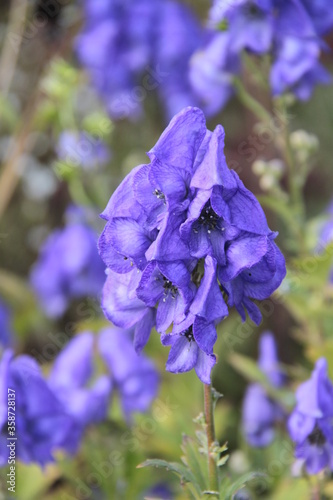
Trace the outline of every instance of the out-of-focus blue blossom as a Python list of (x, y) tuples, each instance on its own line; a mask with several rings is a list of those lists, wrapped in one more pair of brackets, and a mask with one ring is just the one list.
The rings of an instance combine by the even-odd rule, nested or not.
[(16, 424), (15, 437), (17, 437), (16, 456), (24, 462), (36, 462), (42, 465), (54, 460), (55, 452), (62, 450), (70, 454), (76, 454), (85, 430), (88, 425), (99, 422), (106, 418), (112, 391), (114, 386), (119, 392), (125, 417), (130, 422), (133, 412), (146, 412), (157, 394), (159, 386), (159, 376), (152, 362), (145, 355), (138, 356), (133, 347), (131, 332), (118, 329), (106, 328), (100, 332), (96, 344), (99, 353), (106, 363), (109, 373), (94, 379), (94, 348), (95, 342), (93, 333), (84, 332), (73, 338), (55, 360), (48, 378), (44, 377), (38, 364), (34, 359), (26, 355), (15, 357), (13, 352), (8, 349), (3, 352), (0, 362), (0, 466), (7, 463), (8, 452), (7, 445), (7, 416), (8, 387), (15, 392), (15, 406)]
[(308, 13), (318, 34), (319, 35), (323, 35), (332, 29), (333, 25), (333, 12), (332, 5), (326, 0), (301, 0), (301, 1)]
[(111, 156), (107, 146), (99, 139), (97, 139), (85, 132), (79, 131), (81, 132), (66, 130), (60, 134), (56, 148), (57, 155), (60, 161), (70, 165), (80, 166), (84, 169), (90, 169), (98, 165), (102, 165), (108, 162)]
[(244, 49), (248, 49), (256, 53), (262, 53), (269, 50), (272, 42), (274, 17), (272, 15), (272, 3), (270, 0), (266, 1), (258, 0), (237, 0), (231, 2), (227, 0), (215, 0), (210, 11), (210, 25), (213, 27), (218, 27), (224, 24), (233, 42), (233, 48), (236, 53)]
[(320, 54), (324, 44), (320, 36), (333, 28), (333, 18), (332, 9), (322, 0), (263, 0), (214, 0), (209, 15), (209, 26), (217, 34), (193, 55), (190, 75), (192, 86), (197, 93), (208, 115), (217, 113), (226, 103), (233, 93), (232, 78), (240, 72), (240, 54), (242, 50), (261, 55), (271, 53), (273, 63), (271, 68), (270, 81), (273, 95), (279, 95), (285, 92), (293, 92), (300, 100), (308, 100), (316, 84), (328, 84), (331, 80), (330, 75), (319, 62)]
[(300, 385), (296, 392), (296, 406), (288, 421), (288, 427), (291, 438), (296, 443), (295, 454), (296, 458), (302, 461), (306, 469), (309, 474), (316, 474), (326, 468), (333, 470), (333, 383), (328, 379), (327, 368), (327, 362), (324, 357), (317, 361), (310, 379)]
[(284, 37), (277, 46), (276, 51), (277, 56), (271, 70), (271, 85), (273, 94), (278, 95), (287, 90), (291, 90), (300, 100), (306, 100), (310, 98), (314, 86), (319, 83), (325, 84), (330, 82), (330, 75), (318, 62), (320, 52), (320, 48), (316, 40), (304, 40), (300, 38), (292, 37)]
[(268, 227), (264, 213), (256, 198), (243, 184), (236, 173), (228, 168), (224, 154), (224, 130), (220, 125), (212, 132), (207, 130), (204, 115), (200, 109), (189, 107), (175, 116), (149, 153), (150, 164), (137, 166), (124, 180), (114, 193), (102, 215), (107, 222), (99, 241), (100, 254), (108, 268), (108, 276), (103, 293), (102, 306), (107, 318), (120, 328), (134, 328), (135, 349), (140, 350), (148, 340), (150, 331), (154, 326), (162, 336), (162, 343), (171, 347), (166, 369), (177, 373), (194, 369), (203, 383), (209, 383), (210, 371), (216, 360), (212, 350), (217, 339), (215, 325), (228, 315), (228, 306), (235, 306), (244, 321), (247, 313), (258, 324), (261, 320), (261, 313), (251, 299), (266, 299), (280, 284), (286, 272), (284, 258), (274, 242), (276, 235)]
[(10, 346), (13, 342), (13, 334), (11, 324), (11, 316), (10, 311), (3, 301), (0, 300), (0, 347), (6, 347)]
[(104, 266), (97, 252), (97, 236), (92, 228), (82, 221), (80, 216), (76, 217), (69, 216), (70, 220), (64, 228), (55, 230), (47, 239), (42, 248), (38, 260), (32, 270), (30, 278), (32, 286), (45, 313), (51, 317), (58, 317), (64, 313), (71, 299), (87, 296), (99, 296), (105, 279)]
[(119, 394), (123, 411), (126, 419), (130, 421), (131, 417), (134, 412), (146, 412), (156, 397), (159, 386), (159, 375), (153, 363), (143, 354), (138, 355), (133, 348), (132, 337), (131, 331), (127, 331), (117, 328), (107, 328), (102, 330), (99, 336), (98, 345), (99, 350), (110, 372), (112, 379)]
[(38, 365), (35, 360), (28, 356), (24, 355), (14, 358), (13, 351), (7, 350), (3, 353), (0, 365), (0, 424), (1, 434), (0, 438), (4, 446), (1, 447), (0, 464), (6, 464), (8, 455), (7, 440), (7, 412), (8, 388), (15, 390), (15, 404), (16, 428), (15, 432), (16, 456), (24, 462), (37, 462), (42, 465), (54, 459), (53, 452), (58, 449), (64, 449), (72, 453), (78, 448), (80, 432), (72, 418), (44, 378)]
[[(243, 408), (242, 419), (244, 435), (249, 444), (255, 447), (264, 447), (269, 445), (274, 438), (275, 432), (274, 428), (276, 423), (283, 416), (283, 412), (279, 405), (270, 398), (260, 384), (250, 384), (246, 392), (243, 404)], [(284, 376), (278, 365), (277, 349), (273, 335), (269, 332), (265, 332), (260, 338), (259, 349), (259, 357), (258, 364), (260, 369), (268, 378), (271, 384), (275, 387), (281, 387), (284, 382)]]
[(77, 427), (83, 430), (86, 425), (103, 420), (107, 413), (107, 409), (112, 387), (111, 378), (105, 375), (98, 378), (93, 385), (88, 385), (94, 372), (93, 358), (94, 354), (94, 338), (92, 333), (88, 332), (84, 332), (79, 334), (70, 341), (62, 352), (57, 357), (52, 368), (49, 378), (49, 385), (66, 409), (76, 422)]
[(161, 78), (160, 86), (158, 88), (158, 93), (165, 110), (167, 118), (170, 119), (177, 113), (186, 106), (198, 104), (198, 101), (191, 87), (188, 74), (189, 70), (189, 62), (192, 55), (200, 46), (205, 36), (200, 24), (193, 11), (181, 2), (168, 0), (162, 0), (160, 7), (157, 28), (155, 32), (154, 61), (154, 67), (160, 68)]
[(205, 46), (194, 54), (191, 59), (190, 64), (189, 76), (192, 87), (206, 115), (210, 116), (215, 114), (222, 109), (234, 93), (233, 82), (234, 76), (238, 74), (240, 69), (240, 59), (239, 55), (234, 49), (232, 38), (227, 32), (215, 34)]
[(154, 486), (145, 492), (144, 497), (145, 498), (164, 500), (173, 500), (174, 498), (174, 494), (169, 485), (168, 485), (164, 483), (159, 483)]
[(202, 37), (200, 25), (194, 14), (187, 6), (172, 0), (131, 0), (127, 1), (119, 0), (85, 0), (84, 5), (85, 23), (83, 31), (77, 38), (77, 51), (80, 62), (89, 70), (93, 84), (105, 101), (109, 113), (114, 119), (129, 118), (134, 119), (141, 115), (143, 103), (148, 93), (157, 90), (169, 118), (185, 106), (196, 103), (188, 79), (188, 64), (190, 56), (200, 45)]

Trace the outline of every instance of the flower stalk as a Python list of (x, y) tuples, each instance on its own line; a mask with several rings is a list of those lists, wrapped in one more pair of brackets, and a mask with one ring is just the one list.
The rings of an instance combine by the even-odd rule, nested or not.
[(209, 483), (210, 490), (218, 492), (219, 491), (218, 476), (218, 471), (216, 461), (214, 455), (213, 450), (215, 443), (215, 434), (214, 417), (213, 410), (212, 389), (210, 384), (204, 384), (204, 411), (205, 417), (206, 429), (208, 452), (208, 461)]

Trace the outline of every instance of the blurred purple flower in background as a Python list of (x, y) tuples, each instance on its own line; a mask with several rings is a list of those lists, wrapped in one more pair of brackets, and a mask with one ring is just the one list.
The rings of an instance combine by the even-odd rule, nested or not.
[[(264, 388), (259, 384), (255, 383), (249, 385), (246, 391), (243, 404), (242, 419), (243, 430), (246, 440), (251, 446), (258, 447), (263, 447), (267, 446), (273, 441), (275, 433), (274, 428), (277, 422), (283, 418), (283, 411), (279, 405), (269, 397)], [(284, 374), (281, 371), (278, 364), (277, 348), (272, 332), (266, 332), (261, 335), (259, 346), (259, 355), (258, 364), (261, 371), (265, 374), (272, 385), (277, 388), (282, 386), (285, 380)]]
[(217, 113), (223, 108), (234, 93), (233, 80), (234, 76), (240, 72), (241, 64), (239, 54), (234, 50), (233, 41), (228, 32), (221, 33), (212, 33), (209, 40), (202, 49), (197, 51), (192, 57), (190, 63), (189, 77), (193, 89), (201, 107), (207, 116), (211, 116)]
[(0, 299), (0, 347), (6, 347), (10, 346), (13, 342), (13, 333), (11, 323), (11, 313), (9, 309), (5, 303)]
[(317, 362), (310, 379), (300, 385), (296, 392), (296, 406), (288, 421), (288, 427), (291, 438), (296, 443), (295, 456), (304, 464), (306, 469), (309, 474), (316, 474), (325, 468), (329, 468), (333, 472), (333, 383), (328, 379), (327, 366), (327, 362), (324, 358), (320, 358)]
[[(54, 459), (53, 452), (58, 449), (65, 449), (72, 454), (78, 448), (80, 431), (72, 418), (56, 395), (49, 386), (48, 382), (44, 379), (39, 366), (34, 359), (29, 356), (24, 355), (14, 358), (13, 351), (7, 350), (2, 355), (0, 367), (0, 423), (1, 433), (0, 438), (3, 445), (7, 439), (7, 412), (8, 388), (15, 390), (15, 411), (16, 423), (15, 436), (17, 437), (16, 456), (24, 462), (37, 462), (42, 465)], [(1, 449), (0, 462), (6, 464), (9, 450), (5, 444)]]
[(79, 60), (88, 70), (94, 86), (106, 103), (107, 109), (112, 118), (117, 119), (127, 118), (136, 119), (141, 115), (144, 100), (149, 92), (156, 90), (160, 97), (166, 113), (169, 118), (188, 104), (196, 104), (188, 79), (188, 65), (190, 56), (200, 46), (202, 35), (199, 21), (187, 6), (172, 0), (127, 0), (84, 0), (85, 25), (77, 40), (76, 46)]
[(8, 388), (15, 390), (16, 417), (17, 457), (26, 462), (37, 462), (42, 465), (54, 460), (54, 453), (60, 449), (72, 455), (77, 452), (85, 430), (88, 425), (102, 421), (106, 418), (114, 387), (119, 392), (123, 413), (129, 423), (134, 412), (146, 412), (156, 396), (159, 388), (159, 376), (153, 364), (146, 356), (137, 354), (133, 348), (131, 332), (107, 327), (96, 338), (96, 350), (104, 360), (109, 373), (97, 377), (94, 365), (95, 355), (94, 351), (95, 337), (91, 332), (83, 332), (72, 338), (55, 360), (48, 378), (44, 377), (37, 362), (30, 356), (22, 355), (15, 358), (11, 350), (4, 350), (0, 363), (0, 442), (5, 445), (1, 447), (0, 458), (0, 466), (7, 462), (8, 450), (6, 446), (7, 440), (7, 410)]
[(106, 328), (100, 332), (98, 343), (98, 349), (110, 372), (111, 378), (119, 394), (122, 408), (126, 420), (131, 421), (133, 412), (146, 412), (149, 408), (156, 397), (159, 387), (159, 375), (152, 361), (142, 354), (138, 355), (133, 348), (133, 336), (131, 331), (127, 331), (117, 328)]
[[(162, 335), (162, 344), (171, 346), (167, 370), (178, 373), (194, 369), (203, 383), (209, 383), (211, 367), (217, 362), (212, 351), (217, 337), (215, 325), (228, 315), (228, 306), (235, 306), (245, 322), (246, 312), (257, 325), (261, 320), (260, 310), (250, 299), (266, 299), (280, 284), (286, 272), (284, 258), (274, 242), (276, 235), (268, 227), (264, 213), (257, 199), (243, 184), (236, 173), (228, 168), (224, 154), (224, 130), (220, 125), (212, 132), (207, 130), (204, 115), (200, 109), (189, 107), (175, 116), (149, 153), (150, 164), (137, 166), (123, 181), (114, 193), (102, 215), (107, 222), (99, 241), (99, 252), (108, 269), (108, 277), (103, 291), (102, 306), (107, 318), (121, 328), (135, 328), (135, 346), (140, 350), (147, 341), (153, 325)], [(172, 334), (165, 335), (172, 324)]]
[(67, 411), (77, 423), (77, 428), (81, 427), (83, 432), (85, 426), (93, 422), (97, 422), (105, 418), (112, 388), (112, 383), (109, 377), (105, 375), (98, 378), (93, 385), (88, 385), (91, 378), (94, 373), (94, 367), (93, 363), (94, 355), (94, 337), (92, 333), (87, 332), (83, 332), (73, 338), (58, 356), (55, 361), (49, 377), (49, 384), (53, 391), (62, 402)]
[[(32, 269), (30, 278), (32, 286), (37, 296), (41, 306), (46, 315), (53, 317), (59, 317), (64, 313), (71, 299), (89, 296), (99, 296), (105, 279), (104, 266), (97, 252), (97, 235), (92, 228), (85, 223), (79, 209), (73, 208), (67, 212), (69, 220), (63, 229), (57, 229), (52, 232), (42, 247), (38, 260)], [(77, 211), (77, 216), (72, 214)]]
[(86, 169), (90, 169), (96, 166), (106, 164), (111, 157), (110, 152), (106, 145), (99, 138), (95, 138), (86, 132), (80, 131), (81, 132), (66, 130), (59, 135), (58, 142), (56, 146), (56, 152), (60, 161), (70, 165), (74, 165)]
[(240, 54), (243, 50), (259, 55), (272, 54), (273, 58), (270, 79), (273, 95), (279, 95), (285, 92), (293, 92), (298, 99), (305, 100), (309, 99), (316, 84), (330, 84), (331, 76), (319, 62), (320, 54), (325, 43), (319, 37), (333, 28), (332, 8), (322, 0), (317, 1), (303, 0), (237, 0), (231, 2), (227, 0), (214, 0), (209, 15), (209, 26), (215, 35), (194, 54), (191, 61), (190, 79), (193, 87), (201, 101), (200, 103), (208, 116), (217, 113), (227, 102), (233, 93), (233, 77), (240, 73)]

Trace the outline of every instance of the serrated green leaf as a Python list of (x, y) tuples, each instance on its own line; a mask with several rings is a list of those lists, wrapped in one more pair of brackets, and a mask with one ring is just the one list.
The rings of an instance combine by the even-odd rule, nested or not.
[(164, 460), (158, 459), (149, 459), (136, 466), (138, 468), (151, 467), (155, 467), (164, 469), (170, 471), (179, 476), (181, 480), (190, 483), (194, 486), (196, 492), (200, 495), (201, 491), (200, 487), (191, 471), (190, 471), (183, 465), (179, 463), (175, 462), (168, 462)]

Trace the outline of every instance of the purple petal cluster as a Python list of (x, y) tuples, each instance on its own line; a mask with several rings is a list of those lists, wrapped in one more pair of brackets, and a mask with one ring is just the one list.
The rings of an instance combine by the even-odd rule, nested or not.
[(152, 362), (143, 355), (139, 356), (135, 353), (131, 339), (131, 332), (108, 328), (99, 333), (96, 344), (98, 351), (105, 361), (108, 373), (96, 378), (94, 364), (94, 335), (89, 332), (84, 332), (73, 338), (55, 360), (48, 378), (45, 377), (36, 361), (28, 355), (22, 355), (15, 358), (12, 350), (4, 350), (0, 363), (0, 442), (5, 445), (1, 447), (0, 458), (0, 465), (7, 463), (7, 393), (9, 388), (15, 390), (16, 416), (17, 457), (26, 462), (37, 462), (42, 465), (54, 460), (54, 453), (59, 449), (71, 454), (77, 453), (84, 431), (88, 425), (102, 421), (106, 418), (111, 395), (116, 388), (119, 392), (125, 417), (129, 421), (133, 412), (146, 412), (157, 394), (159, 383), (159, 376)]
[[(64, 228), (54, 230), (42, 246), (38, 260), (32, 269), (30, 278), (32, 286), (45, 313), (50, 317), (59, 317), (64, 313), (71, 299), (89, 296), (99, 296), (105, 279), (104, 266), (98, 254), (97, 247), (97, 235), (91, 227), (80, 217), (72, 214)], [(68, 212), (76, 212), (76, 207)]]
[(224, 0), (214, 0), (210, 13), (209, 25), (212, 29), (211, 38), (203, 49), (192, 58), (191, 83), (208, 114), (214, 114), (226, 103), (232, 93), (232, 77), (240, 72), (240, 53), (244, 50), (259, 55), (272, 54), (272, 62), (270, 81), (273, 95), (279, 95), (287, 91), (293, 92), (299, 99), (304, 100), (309, 98), (315, 85), (319, 83), (328, 84), (331, 80), (329, 74), (319, 62), (320, 54), (324, 45), (321, 36), (333, 28), (333, 16), (331, 6), (324, 0), (238, 0), (234, 1)]
[(202, 37), (202, 29), (193, 12), (182, 3), (172, 0), (99, 0), (84, 0), (85, 25), (82, 32), (77, 39), (77, 52), (80, 62), (88, 69), (94, 86), (105, 101), (109, 114), (115, 119), (129, 118), (136, 119), (142, 114), (143, 103), (149, 93), (157, 92), (165, 108), (166, 115), (170, 118), (184, 107), (195, 102), (188, 77), (188, 65), (191, 55), (200, 45)]
[(285, 261), (274, 241), (276, 234), (269, 230), (263, 210), (253, 194), (247, 190), (235, 172), (227, 167), (224, 152), (224, 130), (220, 125), (212, 132), (207, 130), (204, 115), (200, 109), (189, 107), (175, 116), (149, 153), (150, 163), (135, 167), (113, 194), (102, 216), (107, 222), (99, 241), (100, 255), (109, 270), (103, 293), (102, 306), (107, 318), (121, 328), (134, 328), (134, 347), (140, 351), (148, 340), (150, 332), (154, 326), (161, 335), (162, 344), (171, 346), (166, 369), (177, 373), (194, 369), (203, 383), (209, 383), (211, 367), (217, 362), (212, 350), (217, 337), (215, 325), (228, 315), (228, 307), (235, 306), (244, 321), (247, 313), (257, 325), (261, 320), (260, 309), (251, 299), (266, 299), (280, 284), (285, 275)]
[[(263, 387), (259, 384), (250, 384), (246, 391), (243, 404), (242, 421), (243, 430), (246, 440), (251, 446), (258, 447), (263, 447), (267, 446), (273, 441), (275, 433), (275, 425), (283, 416), (283, 412), (279, 405), (269, 397)], [(271, 332), (266, 332), (260, 337), (258, 366), (264, 374), (265, 374), (272, 385), (278, 388), (284, 384), (285, 377), (279, 367), (278, 362), (277, 349), (274, 337)]]
[(288, 421), (288, 427), (291, 438), (296, 443), (295, 456), (302, 461), (306, 469), (309, 474), (316, 474), (328, 467), (333, 472), (333, 383), (328, 379), (327, 366), (327, 362), (324, 357), (317, 361), (314, 370), (309, 380), (300, 385), (296, 393), (296, 406)]

